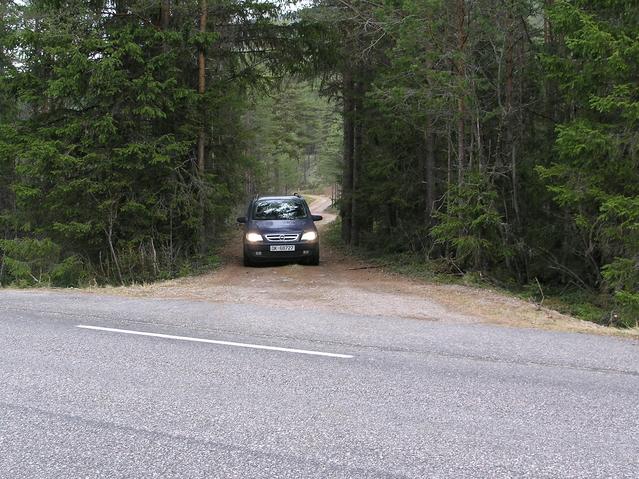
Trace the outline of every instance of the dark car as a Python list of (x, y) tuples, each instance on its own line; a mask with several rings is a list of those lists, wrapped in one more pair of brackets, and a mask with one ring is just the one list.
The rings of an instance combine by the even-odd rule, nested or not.
[(306, 201), (298, 195), (284, 196), (260, 197), (251, 201), (245, 217), (239, 217), (237, 221), (245, 225), (243, 243), (244, 266), (250, 266), (260, 262), (299, 261), (312, 265), (318, 265), (320, 257), (319, 238), (314, 222), (322, 220), (322, 216), (312, 215)]

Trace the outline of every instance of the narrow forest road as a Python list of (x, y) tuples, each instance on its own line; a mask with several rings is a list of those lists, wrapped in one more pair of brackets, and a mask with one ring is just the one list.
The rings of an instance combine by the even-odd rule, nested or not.
[[(235, 239), (222, 252), (223, 267), (211, 273), (152, 284), (127, 287), (94, 288), (86, 291), (135, 297), (185, 299), (227, 303), (247, 303), (294, 310), (305, 310), (417, 319), (433, 321), (449, 321), (467, 323), (488, 323), (524, 327), (533, 327), (554, 330), (618, 335), (639, 337), (639, 331), (620, 331), (581, 321), (548, 309), (487, 289), (456, 285), (430, 284), (379, 270), (322, 244), (321, 265), (317, 267), (289, 264), (247, 268), (242, 265), (242, 246), (239, 229)], [(324, 220), (318, 223), (319, 233), (337, 217), (330, 210), (331, 198), (318, 194), (310, 204), (312, 213), (324, 215)]]

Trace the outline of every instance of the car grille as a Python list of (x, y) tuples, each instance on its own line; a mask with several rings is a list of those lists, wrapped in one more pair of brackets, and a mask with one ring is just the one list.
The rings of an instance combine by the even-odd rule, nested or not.
[(286, 242), (297, 241), (299, 234), (266, 234), (265, 236), (268, 241), (275, 242)]

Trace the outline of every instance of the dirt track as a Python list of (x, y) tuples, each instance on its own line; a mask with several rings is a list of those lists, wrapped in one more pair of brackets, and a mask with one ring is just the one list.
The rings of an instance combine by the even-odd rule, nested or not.
[[(578, 320), (547, 309), (539, 309), (533, 304), (489, 290), (463, 286), (431, 284), (409, 279), (375, 269), (367, 269), (365, 265), (352, 258), (323, 246), (320, 266), (316, 267), (293, 264), (247, 268), (242, 265), (240, 239), (227, 247), (223, 254), (223, 268), (208, 274), (141, 286), (98, 288), (89, 291), (138, 297), (181, 298), (215, 302), (236, 303), (251, 302), (268, 306), (299, 310), (322, 310), (373, 316), (378, 315), (437, 321), (449, 321), (469, 323), (488, 323), (569, 331), (630, 336), (638, 336), (638, 331), (619, 331)], [(318, 224), (320, 230), (335, 219), (335, 215), (325, 211), (331, 204), (330, 198), (317, 195), (311, 205), (312, 212), (324, 215), (324, 220)]]

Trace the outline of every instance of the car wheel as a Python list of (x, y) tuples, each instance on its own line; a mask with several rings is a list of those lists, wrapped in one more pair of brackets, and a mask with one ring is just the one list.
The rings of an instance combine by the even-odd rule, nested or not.
[(243, 256), (243, 265), (246, 267), (252, 267), (254, 264), (250, 258), (245, 254)]
[(320, 262), (320, 258), (319, 251), (316, 252), (316, 253), (311, 256), (307, 262), (308, 265), (317, 266), (318, 266)]

